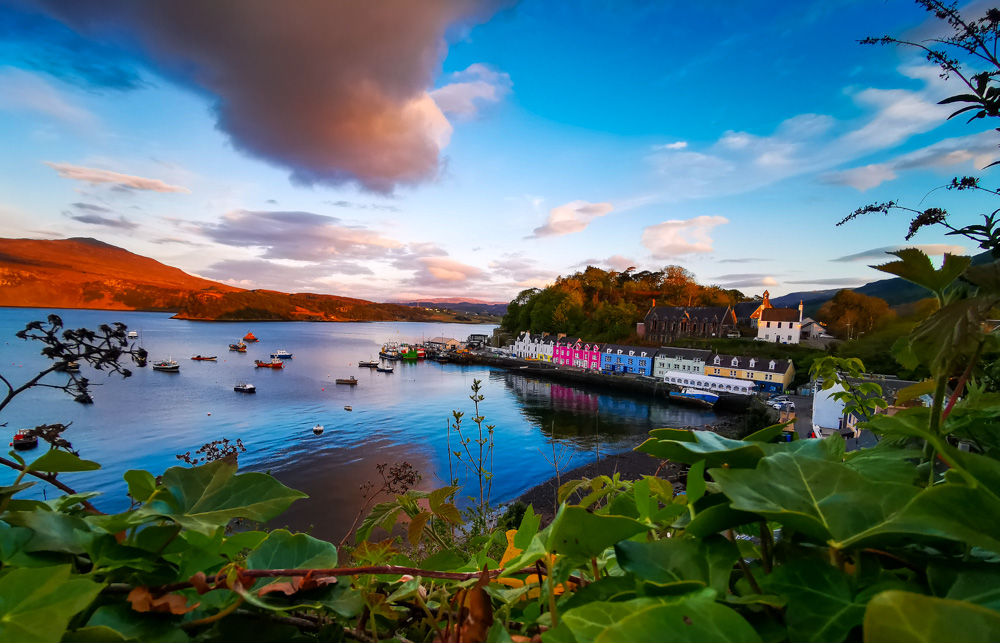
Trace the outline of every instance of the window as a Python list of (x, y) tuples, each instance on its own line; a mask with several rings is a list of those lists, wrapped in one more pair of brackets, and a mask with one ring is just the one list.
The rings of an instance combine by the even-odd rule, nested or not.
[(714, 360), (714, 364), (717, 365), (721, 364), (720, 363), (720, 357), (718, 356), (716, 356)]
[(788, 335), (788, 341), (791, 341), (792, 339), (792, 335)]
[(770, 370), (774, 370), (775, 365), (775, 361), (773, 360), (771, 360), (769, 364), (769, 368)]
[(771, 324), (772, 323), (768, 321), (767, 323), (766, 321), (766, 327), (769, 328), (770, 328)]
[(755, 364), (755, 359), (751, 358), (749, 362), (749, 366), (750, 368), (754, 368)]

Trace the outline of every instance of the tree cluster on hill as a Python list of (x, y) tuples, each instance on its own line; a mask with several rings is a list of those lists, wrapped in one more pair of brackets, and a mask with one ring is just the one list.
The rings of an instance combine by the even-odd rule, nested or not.
[(623, 272), (607, 271), (592, 266), (566, 277), (560, 277), (550, 286), (544, 289), (533, 288), (522, 291), (510, 303), (501, 324), (504, 329), (512, 333), (528, 330), (534, 333), (547, 332), (580, 336), (595, 341), (618, 341), (634, 333), (636, 323), (642, 320), (651, 305), (696, 306), (726, 306), (748, 299), (742, 292), (698, 284), (693, 274), (681, 267), (671, 265), (660, 271), (638, 271), (631, 267)]
[(850, 339), (870, 331), (879, 324), (889, 321), (894, 318), (895, 314), (884, 299), (869, 296), (847, 289), (839, 291), (830, 301), (823, 304), (817, 314), (818, 318), (827, 325), (828, 329), (838, 336)]

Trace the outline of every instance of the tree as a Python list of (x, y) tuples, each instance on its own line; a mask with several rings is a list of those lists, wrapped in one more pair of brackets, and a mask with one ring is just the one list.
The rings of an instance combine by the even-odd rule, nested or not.
[(880, 320), (895, 317), (885, 300), (845, 289), (840, 291), (820, 308), (817, 316), (834, 332), (849, 339), (872, 330)]

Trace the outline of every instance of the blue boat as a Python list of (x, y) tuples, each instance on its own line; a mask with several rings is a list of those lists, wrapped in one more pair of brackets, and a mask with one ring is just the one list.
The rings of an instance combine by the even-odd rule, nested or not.
[(271, 358), (274, 359), (280, 358), (281, 359), (289, 359), (293, 357), (292, 353), (290, 353), (287, 351), (282, 349), (270, 354)]
[(685, 388), (681, 391), (671, 391), (669, 394), (669, 399), (679, 402), (707, 408), (712, 408), (718, 399), (719, 395), (710, 391), (694, 388)]

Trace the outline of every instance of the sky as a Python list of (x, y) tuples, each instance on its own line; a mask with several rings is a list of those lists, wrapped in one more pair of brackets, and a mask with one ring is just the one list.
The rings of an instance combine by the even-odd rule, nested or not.
[(839, 227), (835, 224), (859, 206), (892, 199), (914, 208), (946, 207), (965, 225), (990, 206), (972, 194), (935, 189), (1000, 159), (1000, 135), (986, 122), (947, 118), (954, 108), (936, 103), (963, 90), (956, 79), (946, 80), (913, 49), (858, 45), (859, 39), (886, 34), (920, 40), (939, 35), (937, 23), (911, 1), (711, 2), (392, 0), (369, 2), (239, 0), (134, 2), (130, 0), (0, 0), (0, 237), (43, 239), (92, 237), (200, 276), (240, 287), (337, 294), (379, 301), (455, 296), (501, 302), (591, 265), (618, 271), (684, 266), (703, 284), (738, 289), (750, 296), (857, 286), (887, 276), (869, 267), (893, 259), (885, 252), (915, 245), (933, 256), (977, 251), (968, 241), (928, 228), (906, 243), (906, 214), (872, 215)]

